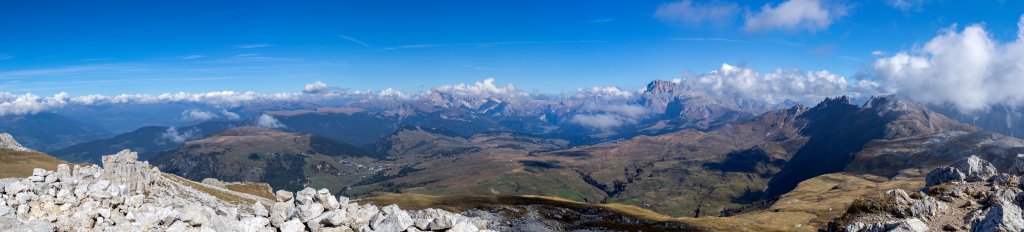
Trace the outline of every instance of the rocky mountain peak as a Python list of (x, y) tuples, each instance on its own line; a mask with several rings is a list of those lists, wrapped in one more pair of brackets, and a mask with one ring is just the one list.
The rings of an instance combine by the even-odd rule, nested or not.
[(23, 146), (14, 139), (13, 136), (7, 133), (0, 133), (0, 149), (9, 149), (19, 151), (31, 151), (31, 149), (29, 149)]
[(849, 97), (844, 95), (839, 97), (831, 98), (832, 97), (827, 98), (814, 107), (815, 108), (826, 108), (834, 106), (852, 106), (852, 99)]
[(650, 93), (658, 94), (662, 93), (666, 93), (681, 92), (682, 90), (681, 85), (670, 81), (660, 80), (655, 80), (648, 84), (645, 92)]

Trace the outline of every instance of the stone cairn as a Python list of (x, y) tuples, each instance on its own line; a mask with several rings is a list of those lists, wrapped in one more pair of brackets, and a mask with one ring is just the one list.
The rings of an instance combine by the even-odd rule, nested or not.
[[(327, 189), (315, 190), (310, 187), (298, 192), (277, 191), (275, 200), (263, 199), (243, 193), (233, 193), (238, 197), (251, 200), (252, 204), (224, 201), (187, 185), (164, 176), (159, 170), (145, 162), (138, 162), (136, 153), (125, 150), (114, 155), (104, 156), (102, 160), (104, 168), (95, 165), (83, 167), (75, 164), (74, 169), (65, 164), (59, 165), (56, 171), (35, 169), (32, 176), (25, 178), (0, 179), (0, 231), (269, 231), (303, 232), (340, 231), (362, 232), (373, 231), (449, 231), (454, 232), (485, 231), (490, 222), (437, 209), (406, 211), (394, 205), (379, 208), (373, 205), (353, 203), (343, 196), (334, 197)], [(224, 191), (230, 190), (204, 185)], [(270, 204), (269, 211), (263, 203)]]

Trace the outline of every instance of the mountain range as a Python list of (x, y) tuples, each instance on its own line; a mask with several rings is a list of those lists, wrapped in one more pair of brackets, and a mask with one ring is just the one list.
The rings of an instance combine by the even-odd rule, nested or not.
[[(3, 117), (3, 127), (30, 149), (43, 151), (63, 160), (81, 163), (100, 163), (100, 157), (128, 148), (163, 171), (196, 181), (212, 178), (237, 182), (264, 182), (276, 189), (297, 191), (307, 187), (325, 188), (336, 194), (371, 199), (390, 199), (381, 194), (448, 196), (546, 196), (594, 205), (627, 205), (673, 217), (728, 216), (729, 220), (768, 215), (813, 214), (819, 219), (799, 219), (819, 227), (841, 214), (779, 204), (797, 199), (807, 200), (808, 192), (822, 191), (839, 196), (827, 206), (846, 207), (864, 191), (834, 192), (846, 188), (915, 185), (928, 171), (974, 154), (992, 162), (1001, 170), (1008, 169), (1015, 154), (1024, 152), (1024, 141), (998, 132), (1014, 134), (1012, 129), (993, 131), (991, 120), (965, 120), (966, 114), (956, 114), (939, 106), (920, 104), (895, 96), (877, 96), (859, 101), (845, 96), (825, 99), (811, 106), (789, 101), (777, 103), (700, 95), (672, 81), (654, 81), (633, 97), (571, 96), (553, 98), (510, 96), (467, 96), (436, 91), (417, 98), (355, 98), (333, 103), (267, 104), (231, 108), (246, 118), (207, 121), (189, 125), (146, 126), (116, 135), (98, 126), (51, 113)], [(859, 181), (857, 187), (841, 187), (835, 180)], [(835, 185), (832, 189), (818, 189), (820, 184)], [(1014, 115), (1007, 109), (994, 114)]]

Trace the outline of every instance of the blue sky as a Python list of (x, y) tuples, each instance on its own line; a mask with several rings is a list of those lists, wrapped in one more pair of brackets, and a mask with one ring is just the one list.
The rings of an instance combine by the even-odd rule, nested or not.
[[(919, 0), (843, 1), (789, 0), (729, 2), (731, 1), (298, 1), (278, 2), (250, 1), (0, 1), (0, 92), (51, 95), (63, 91), (74, 95), (135, 93), (198, 92), (225, 90), (271, 92), (297, 92), (306, 84), (319, 80), (334, 86), (352, 89), (382, 89), (390, 87), (413, 93), (436, 86), (495, 78), (499, 84), (511, 83), (524, 90), (557, 94), (583, 87), (612, 85), (634, 90), (655, 79), (669, 79), (716, 70), (724, 63), (745, 66), (764, 73), (776, 69), (826, 70), (855, 79), (875, 62), (874, 50), (889, 54), (901, 51), (913, 52), (946, 28), (981, 23), (996, 41), (1011, 41), (1017, 37), (1018, 18), (1024, 13), (1024, 1), (937, 1)], [(770, 17), (757, 16), (788, 1), (819, 4), (826, 12), (825, 21), (805, 22), (795, 26), (773, 25)]]

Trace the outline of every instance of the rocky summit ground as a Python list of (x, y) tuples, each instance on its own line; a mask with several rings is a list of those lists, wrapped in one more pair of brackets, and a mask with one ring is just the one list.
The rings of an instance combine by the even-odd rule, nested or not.
[(296, 192), (277, 191), (273, 200), (206, 184), (189, 181), (179, 177), (163, 173), (146, 162), (138, 162), (136, 153), (125, 150), (117, 154), (103, 157), (103, 167), (60, 164), (56, 170), (35, 169), (29, 178), (0, 178), (0, 231), (402, 231), (488, 231), (489, 221), (436, 209), (423, 209), (415, 211), (405, 211), (394, 205), (379, 208), (373, 205), (350, 202), (346, 197), (332, 195), (329, 191), (309, 188)]
[(1024, 219), (1021, 208), (1024, 195), (1020, 181), (1020, 175), (1024, 173), (1024, 156), (1018, 155), (1008, 173), (1000, 173), (992, 163), (976, 156), (971, 156), (949, 166), (938, 168), (928, 173), (925, 188), (908, 192), (902, 189), (894, 189), (877, 196), (867, 196), (855, 201), (843, 216), (831, 222), (827, 229), (831, 231), (1003, 231), (1024, 231)]

